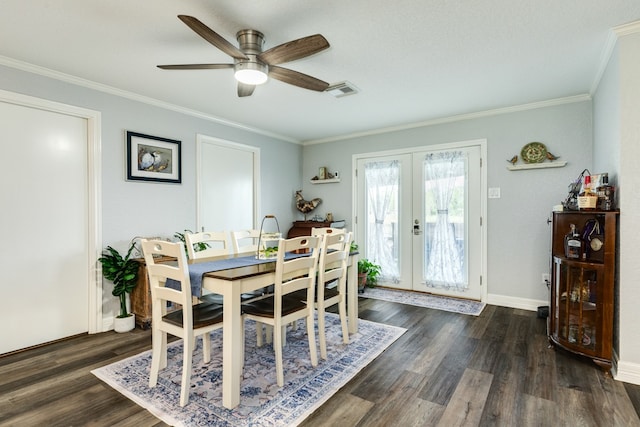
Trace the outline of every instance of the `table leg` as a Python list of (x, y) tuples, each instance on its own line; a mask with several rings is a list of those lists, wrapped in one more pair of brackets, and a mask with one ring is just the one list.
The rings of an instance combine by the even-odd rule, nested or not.
[(241, 291), (241, 286), (228, 286), (225, 290), (223, 296), (224, 305), (223, 312), (224, 317), (223, 338), (223, 404), (227, 409), (232, 409), (239, 405), (240, 401), (240, 386), (242, 370), (242, 360), (238, 355), (244, 357), (243, 350), (243, 346), (241, 340), (244, 334), (242, 332), (241, 301), (240, 297)]

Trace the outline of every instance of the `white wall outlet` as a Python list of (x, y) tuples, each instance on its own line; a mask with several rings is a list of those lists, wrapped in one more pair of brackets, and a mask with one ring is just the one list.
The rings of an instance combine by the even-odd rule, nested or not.
[(488, 188), (488, 198), (500, 198), (501, 196), (501, 191), (500, 187), (490, 187), (492, 188)]
[(543, 273), (542, 276), (542, 283), (545, 285), (550, 285), (550, 274), (548, 273)]

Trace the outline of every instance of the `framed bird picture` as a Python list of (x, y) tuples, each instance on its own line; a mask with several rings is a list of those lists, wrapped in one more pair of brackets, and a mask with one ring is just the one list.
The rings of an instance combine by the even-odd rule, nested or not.
[(147, 135), (127, 130), (126, 135), (127, 167), (127, 180), (132, 181), (151, 181), (169, 183), (181, 183), (181, 141)]

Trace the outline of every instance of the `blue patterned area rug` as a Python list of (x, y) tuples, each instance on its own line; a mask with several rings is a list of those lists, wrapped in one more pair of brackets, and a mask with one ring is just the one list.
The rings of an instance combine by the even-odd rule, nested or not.
[(485, 303), (457, 298), (438, 296), (420, 292), (398, 290), (378, 287), (374, 288), (367, 287), (364, 293), (358, 296), (375, 299), (435, 309), (457, 313), (478, 316), (485, 307)]
[(182, 362), (182, 339), (169, 344), (168, 367), (160, 372), (157, 386), (153, 389), (148, 387), (151, 350), (92, 371), (99, 378), (168, 424), (179, 426), (295, 426), (311, 414), (406, 331), (400, 328), (359, 319), (359, 333), (350, 335), (350, 344), (343, 344), (338, 315), (326, 313), (328, 361), (321, 359), (318, 352), (319, 365), (312, 368), (309, 358), (306, 328), (301, 321), (297, 330), (287, 332), (287, 343), (283, 352), (285, 386), (279, 389), (276, 382), (275, 361), (272, 345), (268, 344), (256, 349), (255, 325), (253, 321), (246, 321), (245, 362), (241, 387), (241, 401), (239, 406), (232, 410), (222, 407), (222, 330), (212, 331), (212, 361), (205, 365), (202, 356), (202, 340), (198, 338), (198, 344), (194, 354), (189, 403), (184, 407), (179, 407), (179, 398)]

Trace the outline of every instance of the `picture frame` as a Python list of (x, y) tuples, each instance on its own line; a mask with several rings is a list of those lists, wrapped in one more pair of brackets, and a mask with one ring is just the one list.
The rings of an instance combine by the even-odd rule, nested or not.
[(181, 141), (138, 133), (139, 132), (126, 131), (127, 168), (127, 181), (145, 181), (169, 183), (181, 183)]

